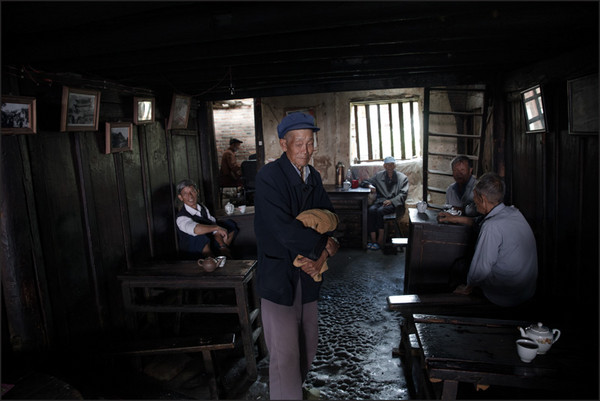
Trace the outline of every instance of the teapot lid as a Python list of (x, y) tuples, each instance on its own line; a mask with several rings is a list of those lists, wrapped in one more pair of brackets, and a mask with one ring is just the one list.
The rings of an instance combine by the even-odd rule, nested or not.
[(542, 324), (542, 322), (538, 322), (538, 323), (534, 325), (532, 324), (529, 328), (530, 331), (540, 334), (543, 334), (550, 333), (550, 329)]

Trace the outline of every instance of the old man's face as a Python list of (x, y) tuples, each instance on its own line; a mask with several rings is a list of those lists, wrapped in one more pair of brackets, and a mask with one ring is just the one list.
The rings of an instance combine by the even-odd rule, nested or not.
[(466, 184), (469, 180), (472, 174), (472, 169), (469, 165), (467, 161), (463, 161), (456, 164), (452, 168), (453, 177), (458, 184), (462, 185)]
[(293, 130), (288, 132), (283, 139), (280, 139), (280, 145), (290, 161), (298, 168), (302, 168), (308, 164), (314, 151), (313, 133), (313, 129), (301, 129), (299, 130)]
[(196, 209), (197, 202), (198, 198), (198, 193), (194, 186), (185, 186), (181, 191), (178, 197), (182, 202), (188, 206), (193, 208)]

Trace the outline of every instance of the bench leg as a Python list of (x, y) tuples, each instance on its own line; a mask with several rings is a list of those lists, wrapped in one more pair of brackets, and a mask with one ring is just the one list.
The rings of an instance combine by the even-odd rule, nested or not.
[(212, 351), (206, 350), (202, 351), (204, 366), (206, 371), (209, 377), (209, 386), (212, 399), (219, 399), (219, 383), (217, 380), (217, 374), (216, 369), (214, 364)]
[(458, 387), (458, 381), (454, 380), (444, 380), (441, 398), (443, 400), (456, 400), (457, 393)]

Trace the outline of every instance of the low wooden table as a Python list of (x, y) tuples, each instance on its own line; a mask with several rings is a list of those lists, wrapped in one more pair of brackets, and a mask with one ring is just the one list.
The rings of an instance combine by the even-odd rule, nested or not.
[(471, 258), (475, 240), (473, 236), (472, 228), (464, 225), (452, 224), (441, 224), (436, 221), (439, 211), (429, 209), (424, 213), (419, 213), (416, 208), (409, 208), (409, 232), (407, 248), (404, 290), (404, 294), (421, 294), (429, 292), (442, 292), (452, 290), (449, 285), (450, 271), (452, 266), (457, 260), (464, 258), (468, 262)]
[[(253, 289), (251, 299), (249, 289), (250, 283), (254, 284), (256, 260), (227, 260), (224, 266), (210, 273), (206, 273), (198, 267), (196, 261), (180, 261), (155, 263), (137, 268), (117, 277), (121, 282), (125, 310), (135, 312), (210, 313), (237, 314), (241, 328), (241, 333), (248, 374), (253, 379), (257, 377), (257, 368), (254, 350), (254, 343), (258, 341), (260, 357), (267, 354), (259, 313), (260, 301), (257, 294)], [(144, 303), (136, 294), (136, 288), (149, 289), (153, 288), (168, 289), (235, 289), (235, 305), (209, 304), (166, 304)], [(251, 300), (254, 307), (250, 306)]]
[[(484, 386), (497, 386), (536, 389), (544, 390), (546, 395), (555, 392), (557, 397), (584, 392), (582, 396), (597, 399), (598, 355), (597, 339), (582, 340), (577, 337), (563, 338), (556, 342), (545, 355), (539, 355), (530, 363), (523, 363), (518, 356), (515, 342), (520, 336), (517, 326), (527, 327), (530, 322), (481, 318), (415, 314), (412, 320), (414, 324), (414, 336), (411, 344), (413, 355), (405, 355), (407, 364), (404, 371), (418, 376), (421, 371), (420, 384), (421, 390), (418, 398), (456, 399), (459, 382), (466, 382)], [(441, 393), (435, 389), (435, 383), (442, 383)], [(412, 377), (411, 383), (419, 383), (419, 377)], [(412, 330), (409, 326), (402, 330)], [(587, 348), (587, 344), (591, 344), (591, 348)]]

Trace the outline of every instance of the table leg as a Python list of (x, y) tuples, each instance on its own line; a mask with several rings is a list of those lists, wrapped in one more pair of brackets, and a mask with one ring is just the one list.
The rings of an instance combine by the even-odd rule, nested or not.
[(458, 381), (454, 380), (444, 380), (441, 398), (443, 400), (456, 400), (457, 393), (458, 387)]
[(257, 375), (257, 368), (253, 342), (252, 330), (249, 313), (248, 297), (247, 288), (243, 283), (235, 287), (236, 297), (236, 301), (238, 308), (238, 314), (241, 327), (241, 335), (243, 343), (244, 352), (247, 365), (246, 369), (249, 375), (252, 380), (256, 379)]
[[(260, 311), (257, 318), (258, 320), (256, 324), (260, 329), (260, 334), (257, 340), (258, 342), (259, 360), (267, 356), (268, 352), (265, 341), (264, 336), (264, 330), (262, 327), (262, 316)], [(260, 310), (261, 301), (256, 286), (256, 276), (251, 280), (252, 295), (254, 303), (253, 306), (256, 309)], [(252, 321), (251, 326), (252, 328)]]
[(362, 215), (362, 245), (363, 249), (366, 249), (368, 239), (367, 224), (367, 218), (368, 210), (367, 212), (368, 205), (367, 198), (363, 198), (361, 203)]

